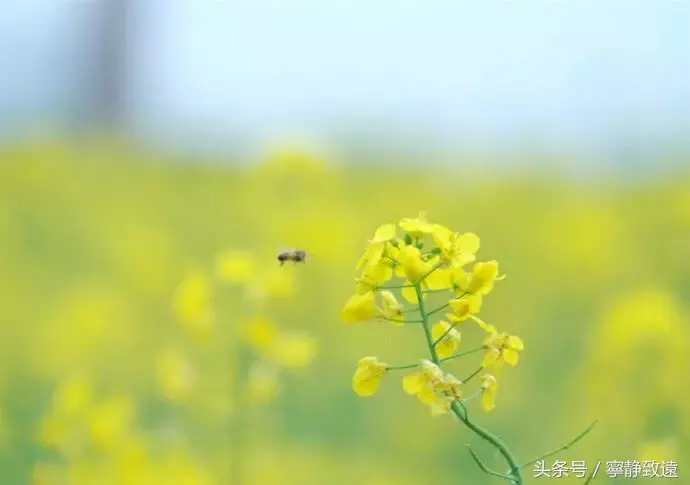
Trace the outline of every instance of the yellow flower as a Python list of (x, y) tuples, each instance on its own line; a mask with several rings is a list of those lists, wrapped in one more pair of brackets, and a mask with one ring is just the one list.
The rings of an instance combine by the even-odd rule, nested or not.
[(494, 282), (505, 278), (506, 275), (498, 276), (499, 266), (496, 261), (489, 261), (475, 264), (472, 274), (464, 277), (460, 282), (460, 287), (469, 294), (474, 294), (487, 295), (493, 288)]
[(487, 374), (480, 377), (481, 387), (482, 387), (481, 404), (484, 410), (488, 412), (495, 408), (495, 402), (496, 394), (498, 390), (498, 384), (496, 379), (493, 375)]
[(435, 364), (427, 360), (422, 359), (421, 362), (421, 371), (410, 374), (404, 377), (403, 382), (403, 388), (408, 394), (417, 396), (421, 402), (427, 405), (433, 404), (436, 400), (435, 384), (443, 378), (443, 374), (440, 368)]
[[(423, 285), (425, 289), (439, 290), (452, 287), (453, 280), (452, 276), (452, 272), (450, 268), (438, 267), (424, 279)], [(427, 261), (430, 267), (434, 267), (440, 262), (440, 258), (437, 256)]]
[(435, 386), (437, 394), (436, 400), (430, 405), (432, 415), (436, 416), (448, 413), (453, 402), (462, 397), (461, 386), (463, 382), (460, 381), (451, 374), (447, 374), (443, 379), (437, 382)]
[(396, 234), (396, 224), (384, 224), (377, 229), (371, 242), (374, 243), (380, 243), (389, 241), (395, 238)]
[(363, 294), (356, 294), (350, 297), (342, 311), (342, 318), (349, 323), (356, 323), (369, 320), (373, 318), (375, 310), (374, 305), (374, 291), (369, 291)]
[(524, 350), (524, 343), (519, 337), (503, 333), (493, 333), (483, 342), (487, 349), (482, 365), (485, 368), (496, 366), (500, 367), (503, 361), (513, 366), (517, 365), (519, 358), (518, 352)]
[(462, 298), (450, 300), (449, 303), (453, 310), (454, 320), (460, 322), (469, 318), (474, 314), (480, 311), (482, 300), (481, 295), (467, 295)]
[(401, 293), (404, 299), (410, 303), (417, 304), (419, 303), (419, 301), (415, 287), (410, 286), (413, 284), (407, 279), (404, 283), (405, 288), (402, 288)]
[(397, 320), (393, 325), (402, 325), (404, 322), (404, 316), (403, 305), (397, 301), (396, 297), (392, 292), (385, 290), (380, 292), (382, 299), (383, 308), (379, 310), (380, 314), (388, 319)]
[(383, 284), (391, 279), (393, 275), (393, 269), (391, 265), (383, 260), (379, 260), (376, 264), (367, 265), (362, 272), (361, 280), (367, 281), (367, 283), (372, 285), (375, 287)]
[(433, 232), (435, 225), (427, 222), (425, 213), (420, 211), (418, 218), (414, 219), (410, 218), (403, 218), (399, 223), (399, 227), (414, 237), (422, 237)]
[(461, 333), (454, 329), (452, 325), (445, 321), (440, 321), (432, 327), (432, 337), (435, 342), (442, 337), (444, 337), (436, 344), (436, 350), (439, 357), (444, 358), (453, 354), (457, 349), (461, 341)]
[(365, 357), (359, 360), (358, 365), (352, 379), (352, 387), (355, 393), (363, 397), (372, 396), (379, 388), (381, 379), (388, 371), (388, 365), (378, 361), (377, 357)]
[(385, 242), (375, 242), (367, 245), (364, 253), (361, 257), (357, 264), (356, 269), (361, 270), (369, 266), (376, 265), (383, 257), (386, 244)]
[(461, 234), (455, 233), (440, 225), (436, 225), (433, 231), (432, 235), (436, 244), (441, 251), (441, 257), (442, 261), (452, 267), (461, 267), (474, 261), (476, 257), (476, 253), (479, 249), (480, 245), (480, 241), (479, 237), (472, 233)]
[(421, 251), (414, 246), (407, 245), (400, 249), (398, 256), (398, 260), (402, 267), (404, 273), (406, 277), (410, 282), (415, 283), (419, 282), (422, 278), (430, 272), (432, 268), (432, 265), (422, 259)]
[(216, 273), (221, 280), (227, 281), (233, 283), (241, 283), (249, 281), (250, 278), (254, 271), (254, 262), (251, 254), (247, 251), (231, 250), (219, 254), (216, 265)]

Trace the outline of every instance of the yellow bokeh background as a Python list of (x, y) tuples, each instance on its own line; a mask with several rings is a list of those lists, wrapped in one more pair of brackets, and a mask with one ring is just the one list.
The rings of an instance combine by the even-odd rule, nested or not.
[[(464, 445), (470, 443), (495, 469), (505, 466), (498, 455), (449, 416), (433, 419), (422, 405), (402, 391), (399, 375), (386, 376), (376, 397), (358, 398), (349, 387), (358, 358), (375, 354), (388, 363), (407, 364), (425, 356), (423, 339), (415, 325), (345, 324), (339, 311), (354, 290), (355, 264), (377, 226), (425, 211), (431, 221), (481, 236), (480, 260), (497, 259), (507, 276), (484, 302), (482, 319), (526, 342), (518, 367), (506, 369), (493, 413), (473, 409), (477, 421), (503, 438), (523, 463), (565, 442), (598, 416), (601, 420), (591, 435), (556, 457), (562, 460), (675, 460), (683, 484), (690, 442), (690, 391), (685, 381), (690, 351), (690, 179), (685, 173), (631, 181), (615, 175), (588, 181), (547, 172), (493, 173), (481, 170), (481, 160), (462, 161), (454, 168), (429, 164), (350, 165), (293, 149), (272, 150), (250, 163), (189, 163), (103, 141), (74, 144), (48, 140), (3, 148), (0, 160), (0, 483), (47, 485), (173, 485), (302, 484), (425, 485), (435, 483), (496, 483), (476, 468)], [(278, 266), (277, 252), (293, 247), (306, 249), (312, 257), (305, 264)], [(474, 369), (477, 361), (457, 362), (458, 375)], [(601, 473), (594, 483), (615, 483)], [(583, 483), (578, 479), (560, 478), (560, 483)]]

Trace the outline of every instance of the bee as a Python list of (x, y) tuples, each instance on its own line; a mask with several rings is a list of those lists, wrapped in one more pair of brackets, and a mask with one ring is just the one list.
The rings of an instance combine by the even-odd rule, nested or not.
[(277, 258), (281, 266), (287, 261), (292, 261), (295, 263), (305, 262), (307, 258), (307, 253), (303, 250), (292, 249), (284, 251), (278, 254)]

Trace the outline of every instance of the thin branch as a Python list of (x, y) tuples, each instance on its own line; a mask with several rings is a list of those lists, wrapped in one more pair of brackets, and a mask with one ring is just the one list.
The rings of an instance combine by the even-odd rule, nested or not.
[(484, 369), (483, 367), (479, 367), (478, 369), (471, 374), (466, 378), (460, 381), (463, 383), (463, 384), (468, 382), (469, 381), (477, 375)]
[(440, 362), (443, 362), (457, 358), (479, 352), (485, 349), (484, 345), (481, 347), (476, 348), (466, 351), (457, 353), (447, 357), (440, 359)]
[(410, 365), (393, 366), (389, 366), (385, 369), (390, 370), (400, 370), (416, 368), (420, 366), (420, 364), (408, 364)]
[(434, 347), (446, 337), (450, 332), (458, 323), (457, 321), (448, 327), (441, 336), (432, 343), (432, 347)]
[(427, 313), (427, 316), (429, 316), (441, 311), (450, 306), (449, 303), (447, 303)]
[(481, 470), (490, 475), (506, 480), (513, 482), (514, 481), (514, 477), (497, 472), (490, 469), (479, 459), (478, 455), (474, 452), (468, 443), (467, 447), (472, 457)]
[(531, 465), (537, 462), (556, 454), (569, 448), (572, 446), (590, 432), (595, 427), (599, 420), (599, 418), (597, 418), (583, 431), (573, 439), (569, 442), (561, 446), (560, 447), (534, 459), (520, 466), (519, 468), (523, 468)]

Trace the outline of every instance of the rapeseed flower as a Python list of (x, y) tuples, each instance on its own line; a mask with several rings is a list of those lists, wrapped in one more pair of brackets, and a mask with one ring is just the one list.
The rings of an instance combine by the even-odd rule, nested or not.
[(359, 360), (358, 365), (352, 379), (352, 387), (355, 393), (362, 397), (374, 395), (379, 388), (382, 377), (388, 372), (388, 365), (378, 361), (377, 357), (365, 357)]

